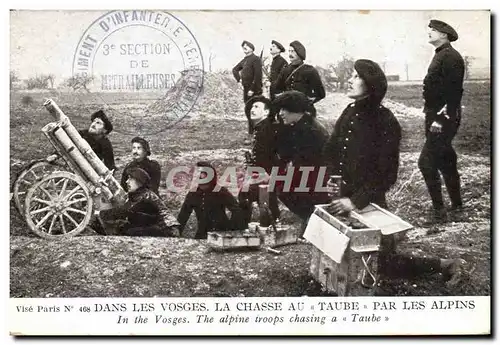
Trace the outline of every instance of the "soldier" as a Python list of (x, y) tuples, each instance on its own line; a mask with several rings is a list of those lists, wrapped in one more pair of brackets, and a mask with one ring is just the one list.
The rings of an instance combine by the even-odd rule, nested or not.
[(289, 64), (281, 55), (282, 52), (285, 52), (285, 49), (282, 44), (272, 39), (271, 43), (270, 52), (273, 57), (270, 70), (269, 80), (270, 96), (271, 101), (274, 100), (276, 92), (275, 85), (281, 72)]
[[(324, 149), (324, 155), (329, 173), (342, 176), (343, 183), (340, 187), (330, 182), (327, 184), (336, 195), (340, 191), (340, 198), (331, 201), (331, 211), (337, 215), (347, 213), (354, 209), (362, 209), (372, 202), (387, 209), (385, 194), (396, 181), (399, 164), (399, 146), (401, 138), (401, 127), (391, 111), (380, 104), (387, 92), (387, 79), (379, 65), (370, 60), (361, 59), (355, 62), (353, 74), (348, 85), (348, 96), (355, 101), (348, 105), (336, 122), (334, 130)], [(435, 257), (427, 257), (409, 256), (396, 253), (395, 240), (393, 236), (384, 236), (380, 259), (380, 270), (387, 276), (397, 277), (429, 273), (442, 273), (451, 285), (457, 284), (462, 274), (462, 268), (466, 261), (459, 259), (442, 259)]]
[(429, 43), (435, 47), (435, 54), (431, 62), (424, 80), (423, 90), (426, 140), (419, 159), (419, 166), (425, 181), (432, 200), (433, 212), (433, 221), (441, 222), (447, 219), (441, 188), (441, 183), (439, 172), (442, 174), (450, 197), (452, 210), (459, 210), (463, 207), (460, 190), (460, 179), (457, 169), (457, 156), (452, 146), (452, 141), (460, 125), (461, 119), (461, 100), (463, 91), (464, 69), (464, 61), (462, 57), (449, 43), (458, 40), (458, 34), (450, 25), (438, 20), (431, 20), (428, 26)]
[[(240, 80), (243, 87), (243, 100), (245, 104), (251, 96), (262, 95), (262, 61), (254, 53), (255, 48), (253, 44), (245, 40), (241, 45), (245, 56), (232, 70), (234, 77), (239, 84)], [(246, 114), (248, 122), (248, 132), (250, 136), (253, 131), (253, 126), (248, 114)]]
[[(86, 140), (96, 155), (101, 159), (108, 169), (112, 170), (116, 169), (114, 158), (113, 148), (111, 143), (108, 138), (108, 136), (114, 127), (104, 112), (104, 111), (100, 110), (91, 115), (91, 123), (88, 130), (80, 130), (79, 133), (82, 138)], [(49, 162), (53, 162), (60, 157), (56, 152), (45, 159)]]
[(179, 237), (179, 224), (174, 216), (171, 215), (163, 201), (152, 191), (147, 187), (150, 182), (150, 177), (145, 170), (136, 167), (129, 171), (127, 181), (128, 199), (124, 205), (118, 208), (101, 211), (99, 216), (106, 234), (111, 235), (138, 236), (167, 237)]
[(127, 181), (129, 173), (131, 170), (138, 167), (146, 171), (150, 177), (150, 184), (148, 187), (159, 196), (159, 187), (161, 176), (161, 169), (160, 165), (157, 161), (149, 159), (151, 152), (149, 143), (144, 138), (136, 137), (131, 140), (132, 146), (132, 155), (133, 159), (124, 169), (121, 180), (121, 186), (127, 191)]
[[(318, 72), (313, 66), (305, 64), (303, 62), (306, 58), (306, 48), (298, 41), (294, 41), (290, 43), (289, 54), (290, 64), (283, 69), (274, 86), (272, 86), (276, 93), (280, 93), (285, 91), (296, 90), (302, 92), (308, 97), (311, 104), (313, 104), (319, 101), (325, 97), (325, 90)], [(314, 108), (311, 108), (313, 115), (315, 115)]]
[[(277, 151), (281, 175), (285, 175), (290, 169), (294, 170), (290, 191), (285, 190), (283, 183), (278, 186), (279, 199), (286, 205), (289, 210), (301, 218), (303, 232), (310, 216), (314, 210), (314, 205), (328, 202), (329, 198), (327, 193), (315, 191), (320, 170), (323, 165), (322, 149), (328, 138), (328, 131), (311, 115), (311, 105), (306, 95), (298, 91), (286, 91), (274, 99), (273, 106), (279, 112), (278, 116), (281, 123), (279, 127), (277, 143)], [(309, 173), (306, 185), (309, 191), (298, 190), (302, 177), (301, 167), (310, 167), (314, 168)]]
[[(245, 111), (249, 112), (251, 119), (254, 123), (255, 128), (251, 153), (246, 158), (246, 162), (247, 166), (262, 167), (269, 175), (273, 166), (277, 161), (276, 148), (277, 124), (271, 111), (271, 101), (263, 96), (254, 96), (247, 102)], [(259, 184), (251, 184), (247, 192), (241, 191), (238, 195), (238, 200), (243, 213), (245, 223), (250, 222), (252, 210), (252, 202), (259, 202)], [(279, 220), (280, 213), (276, 193), (269, 191), (269, 208), (272, 216), (275, 221)]]
[[(241, 219), (241, 210), (235, 197), (225, 188), (217, 185), (217, 179), (215, 170), (210, 163), (202, 161), (197, 163), (197, 166), (212, 170), (213, 177), (208, 183), (199, 184), (196, 190), (187, 194), (177, 218), (180, 224), (181, 234), (193, 210), (195, 211), (197, 222), (197, 229), (194, 239), (206, 239), (209, 231), (228, 231), (244, 228)], [(200, 171), (200, 177), (205, 180), (208, 175), (206, 171)], [(230, 220), (226, 214), (226, 209), (232, 212)]]

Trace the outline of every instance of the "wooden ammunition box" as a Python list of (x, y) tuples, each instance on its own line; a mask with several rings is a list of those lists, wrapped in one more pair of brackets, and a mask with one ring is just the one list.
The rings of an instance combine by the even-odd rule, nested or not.
[(223, 250), (240, 249), (247, 248), (252, 249), (259, 248), (261, 243), (260, 235), (256, 232), (244, 231), (226, 231), (224, 232), (208, 232), (207, 237), (207, 243), (210, 248), (217, 250)]
[(272, 226), (266, 227), (258, 226), (258, 231), (261, 236), (261, 242), (262, 246), (267, 247), (278, 247), (284, 245), (295, 243), (297, 242), (297, 234), (295, 229), (289, 226), (283, 225), (277, 225), (275, 230)]

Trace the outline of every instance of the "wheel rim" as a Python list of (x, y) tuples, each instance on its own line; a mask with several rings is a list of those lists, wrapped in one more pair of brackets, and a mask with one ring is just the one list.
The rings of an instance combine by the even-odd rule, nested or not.
[(12, 191), (13, 193), (14, 204), (17, 211), (22, 215), (24, 214), (25, 199), (29, 189), (37, 182), (41, 180), (43, 177), (48, 175), (56, 170), (59, 170), (63, 167), (59, 164), (49, 163), (45, 161), (41, 161), (33, 164), (28, 167), (21, 172), (16, 179), (14, 183)]
[(85, 183), (80, 177), (68, 172), (55, 172), (37, 182), (29, 190), (25, 202), (25, 217), (29, 227), (36, 234), (42, 237), (50, 238), (74, 236), (83, 231), (88, 224), (91, 218), (93, 209), (93, 200)]

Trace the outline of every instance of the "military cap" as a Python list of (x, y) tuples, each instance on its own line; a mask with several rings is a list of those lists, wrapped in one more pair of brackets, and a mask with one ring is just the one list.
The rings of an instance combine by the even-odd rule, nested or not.
[(290, 45), (295, 51), (299, 57), (303, 60), (307, 59), (306, 58), (306, 50), (303, 44), (296, 40), (292, 42), (291, 41)]
[(139, 143), (143, 148), (146, 152), (148, 156), (151, 154), (150, 146), (148, 142), (148, 141), (143, 138), (139, 137), (134, 137), (131, 141), (131, 143)]
[(250, 114), (250, 111), (254, 103), (259, 102), (263, 102), (269, 110), (271, 107), (271, 102), (269, 99), (262, 95), (258, 95), (249, 99), (245, 104), (245, 114)]
[(276, 40), (272, 40), (271, 43), (272, 44), (274, 44), (281, 52), (285, 52), (285, 49), (283, 45), (277, 41)]
[(359, 76), (365, 83), (368, 89), (369, 94), (371, 99), (376, 103), (380, 103), (384, 97), (387, 91), (387, 79), (384, 72), (378, 64), (370, 60), (364, 59), (360, 59), (355, 61), (354, 68), (357, 72)]
[(140, 168), (134, 168), (127, 172), (129, 177), (130, 177), (141, 183), (142, 186), (149, 185), (151, 179), (149, 174), (144, 170)]
[(91, 121), (93, 121), (97, 118), (99, 118), (103, 121), (104, 125), (104, 127), (107, 131), (109, 133), (113, 130), (113, 126), (112, 124), (103, 110), (99, 110), (91, 115)]
[(311, 110), (311, 105), (310, 101), (307, 96), (303, 93), (295, 90), (283, 92), (275, 98), (272, 104), (276, 110), (281, 109), (285, 109), (291, 112), (296, 113), (309, 113)]
[(246, 45), (252, 49), (253, 51), (255, 50), (255, 46), (250, 42), (246, 40), (244, 40), (241, 45), (243, 47), (245, 45)]
[(456, 31), (448, 24), (442, 21), (438, 20), (432, 19), (429, 24), (428, 27), (432, 28), (440, 32), (448, 34), (448, 38), (450, 42), (456, 41), (458, 39), (458, 35)]

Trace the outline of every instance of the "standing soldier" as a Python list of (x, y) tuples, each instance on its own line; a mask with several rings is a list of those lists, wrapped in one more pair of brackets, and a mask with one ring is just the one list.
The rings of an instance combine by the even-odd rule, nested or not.
[(442, 173), (452, 204), (452, 210), (459, 210), (462, 206), (462, 202), (460, 190), (460, 179), (457, 169), (457, 156), (452, 146), (452, 141), (459, 127), (461, 119), (461, 100), (463, 92), (464, 68), (464, 61), (462, 57), (449, 43), (458, 40), (458, 34), (450, 25), (438, 20), (431, 20), (428, 26), (429, 43), (435, 47), (435, 54), (428, 69), (423, 88), (426, 140), (419, 159), (419, 167), (422, 173), (432, 200), (433, 210), (433, 221), (440, 222), (446, 221), (446, 215), (441, 188), (440, 172)]
[[(251, 97), (262, 94), (262, 61), (254, 53), (255, 48), (253, 44), (245, 40), (241, 45), (245, 56), (232, 70), (234, 77), (238, 83), (241, 81), (243, 88), (243, 100), (245, 104)], [(246, 113), (248, 124), (248, 133), (250, 136), (253, 132), (253, 127), (250, 115)]]
[(140, 168), (147, 172), (150, 177), (150, 182), (148, 187), (159, 196), (159, 187), (161, 176), (161, 169), (160, 165), (157, 161), (149, 159), (151, 152), (149, 143), (144, 138), (136, 137), (131, 140), (132, 146), (132, 154), (133, 160), (124, 169), (121, 181), (121, 186), (127, 191), (127, 181), (129, 173), (132, 169)]
[(270, 98), (271, 102), (275, 97), (276, 92), (275, 89), (275, 85), (281, 72), (289, 64), (281, 55), (282, 52), (285, 52), (285, 49), (282, 44), (272, 39), (271, 43), (270, 52), (273, 58), (271, 66), (270, 74), (269, 78)]
[[(290, 64), (283, 69), (277, 80), (275, 85), (273, 87), (276, 93), (277, 94), (286, 91), (294, 90), (302, 92), (309, 98), (310, 104), (313, 104), (319, 101), (325, 97), (325, 90), (318, 72), (313, 66), (305, 64), (303, 62), (306, 58), (306, 48), (298, 41), (294, 41), (290, 43), (289, 54)], [(312, 109), (315, 116), (315, 111), (313, 107)]]

